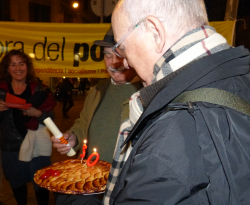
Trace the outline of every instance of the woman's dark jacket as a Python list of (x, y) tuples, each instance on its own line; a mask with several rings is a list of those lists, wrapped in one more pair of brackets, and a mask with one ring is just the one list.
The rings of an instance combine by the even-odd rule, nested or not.
[[(43, 120), (49, 117), (53, 118), (53, 109), (56, 103), (49, 94), (41, 90), (42, 88), (41, 84), (35, 82), (29, 84), (32, 96), (25, 101), (30, 104), (43, 112), (42, 116), (38, 118), (34, 117), (28, 117), (26, 122), (24, 122), (24, 126), (28, 129), (35, 130), (38, 128), (39, 123), (44, 125)], [(19, 151), (24, 138), (17, 130), (13, 118), (13, 109), (9, 107), (9, 109), (0, 113), (0, 146), (2, 150), (9, 151)], [(9, 92), (9, 87), (7, 83), (1, 81), (0, 86), (0, 99), (4, 101), (5, 99), (6, 92)]]
[(141, 96), (146, 109), (134, 127), (127, 140), (131, 140), (134, 147), (119, 176), (111, 196), (110, 204), (173, 205), (250, 205), (250, 116), (230, 108), (216, 104), (201, 102), (194, 102), (192, 111), (187, 103), (170, 105), (174, 110), (166, 111), (172, 100), (185, 91), (201, 88), (215, 88), (230, 92), (250, 102), (250, 96), (249, 51), (243, 47), (239, 47), (223, 51), (196, 61), (186, 66), (183, 70), (173, 77), (169, 76), (151, 85), (160, 88), (150, 96), (148, 90), (155, 90), (149, 86), (141, 90)]

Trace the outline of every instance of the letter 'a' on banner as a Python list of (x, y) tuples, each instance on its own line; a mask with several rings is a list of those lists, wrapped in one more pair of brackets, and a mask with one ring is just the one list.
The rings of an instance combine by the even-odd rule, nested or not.
[[(109, 30), (110, 24), (85, 24), (63, 23), (48, 23), (14, 22), (0, 22), (0, 60), (8, 50), (15, 49), (20, 50), (30, 55), (33, 60), (37, 77), (64, 77), (101, 78), (105, 78), (109, 77), (103, 61), (104, 57), (103, 52), (103, 48), (92, 44), (96, 40), (102, 40), (106, 32)], [(218, 33), (222, 34), (227, 40), (230, 45), (232, 46), (235, 22), (233, 21), (224, 21), (222, 22), (210, 22), (211, 26), (215, 27)]]

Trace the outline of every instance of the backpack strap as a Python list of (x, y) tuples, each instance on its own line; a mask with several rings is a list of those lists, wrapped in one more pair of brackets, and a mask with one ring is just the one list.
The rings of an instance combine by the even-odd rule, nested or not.
[(200, 88), (195, 90), (187, 91), (182, 93), (174, 99), (171, 103), (186, 103), (190, 101), (193, 102), (206, 102), (219, 105), (228, 107), (245, 114), (250, 116), (250, 103), (245, 100), (242, 98), (230, 92), (215, 88)]

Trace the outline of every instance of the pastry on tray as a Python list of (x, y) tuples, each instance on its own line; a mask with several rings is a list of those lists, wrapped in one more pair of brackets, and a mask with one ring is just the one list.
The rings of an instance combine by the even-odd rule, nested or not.
[(77, 159), (72, 159), (64, 161), (55, 163), (50, 166), (43, 169), (37, 171), (34, 176), (34, 180), (38, 185), (47, 189), (51, 191), (56, 192), (68, 194), (95, 194), (102, 193), (105, 191), (109, 173), (111, 167), (110, 163), (102, 161), (98, 161), (95, 165), (91, 167), (86, 165), (86, 160), (81, 161)]

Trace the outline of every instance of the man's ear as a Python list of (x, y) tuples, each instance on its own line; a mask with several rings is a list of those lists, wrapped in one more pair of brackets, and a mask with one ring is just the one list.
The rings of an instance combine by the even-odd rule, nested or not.
[(165, 44), (165, 30), (163, 26), (161, 21), (157, 18), (153, 16), (147, 16), (145, 21), (147, 28), (153, 35), (155, 39), (156, 47), (156, 52), (161, 53), (163, 51)]

